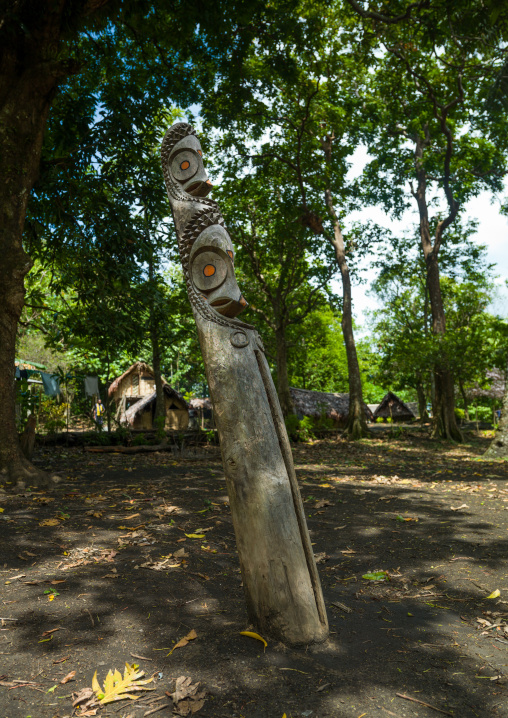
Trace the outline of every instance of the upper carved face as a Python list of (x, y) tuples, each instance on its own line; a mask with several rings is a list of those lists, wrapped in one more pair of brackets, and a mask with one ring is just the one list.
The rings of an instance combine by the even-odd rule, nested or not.
[(188, 135), (178, 142), (173, 148), (169, 161), (169, 169), (174, 178), (182, 187), (187, 193), (197, 197), (205, 197), (212, 190), (212, 185), (204, 168), (202, 157), (202, 152), (200, 143), (196, 136), (192, 135)]
[(234, 250), (228, 232), (220, 225), (213, 225), (203, 230), (193, 245), (189, 259), (190, 278), (196, 289), (218, 313), (231, 318), (236, 317), (248, 304), (243, 297), (237, 283), (234, 270)]

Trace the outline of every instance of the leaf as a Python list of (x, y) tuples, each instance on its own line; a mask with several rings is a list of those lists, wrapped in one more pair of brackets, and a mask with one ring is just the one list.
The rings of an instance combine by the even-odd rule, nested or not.
[(487, 595), (487, 599), (494, 599), (500, 596), (500, 591), (501, 590), (497, 589), (496, 590), (492, 592), (488, 597)]
[(56, 683), (53, 687), (49, 688), (46, 692), (46, 694), (51, 693), (53, 693), (57, 687), (57, 685)]
[(264, 652), (268, 644), (264, 638), (263, 638), (257, 633), (249, 631), (244, 631), (239, 633), (242, 635), (250, 637), (255, 639), (258, 640), (264, 644)]
[(76, 675), (76, 671), (72, 671), (66, 675), (60, 682), (60, 684), (65, 684), (74, 679), (75, 675)]
[(177, 643), (167, 655), (166, 657), (172, 654), (174, 650), (178, 648), (183, 647), (189, 643), (189, 641), (193, 640), (197, 638), (197, 634), (195, 630), (193, 628), (188, 634)]
[(54, 518), (50, 519), (46, 519), (40, 522), (39, 521), (39, 526), (55, 526), (60, 525), (60, 523), (58, 519)]
[(379, 572), (367, 573), (361, 576), (363, 577), (361, 578), (369, 580), (378, 581), (389, 580), (389, 576), (387, 571), (377, 571)]
[(194, 539), (201, 539), (205, 538), (205, 534), (185, 534), (186, 537)]
[(97, 679), (97, 670), (92, 678), (92, 687), (100, 703), (103, 704), (126, 699), (136, 700), (137, 696), (132, 695), (127, 691), (137, 691), (148, 690), (144, 686), (152, 681), (154, 677), (144, 680), (139, 680), (145, 675), (144, 671), (140, 670), (137, 664), (131, 664), (126, 663), (123, 679), (118, 669), (114, 673), (110, 670), (107, 674), (104, 685), (104, 690), (102, 690)]
[(4, 512), (4, 508), (0, 508), (0, 513), (3, 513)]

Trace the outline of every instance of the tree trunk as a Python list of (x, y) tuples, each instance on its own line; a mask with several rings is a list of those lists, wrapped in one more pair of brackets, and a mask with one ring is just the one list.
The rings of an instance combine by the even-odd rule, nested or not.
[[(159, 428), (157, 420), (163, 418), (161, 429), (165, 428), (164, 427), (166, 413), (161, 370), (160, 351), (159, 336), (157, 322), (153, 306), (150, 306), (149, 311), (150, 333), (150, 337), (152, 349), (152, 364), (154, 375), (156, 394), (155, 412), (154, 417), (156, 427)], [(152, 257), (150, 257), (149, 264), (149, 279), (152, 289), (155, 289), (153, 285), (154, 281), (154, 270)]]
[(428, 421), (429, 418), (427, 410), (426, 398), (424, 388), (422, 382), (418, 380), (416, 387), (418, 402), (419, 415), (421, 423)]
[[(16, 46), (2, 48), (0, 54), (0, 188), (0, 397), (0, 474), (10, 482), (34, 484), (49, 482), (49, 477), (36, 469), (21, 453), (15, 422), (15, 389), (14, 368), (17, 325), (24, 305), (24, 278), (33, 264), (22, 248), (22, 239), (28, 198), (37, 177), (43, 138), (48, 113), (57, 85), (58, 66), (56, 62), (49, 59), (50, 53), (55, 56), (55, 40), (52, 33), (60, 34), (58, 9), (41, 23), (46, 26), (24, 35), (30, 39), (20, 42), (22, 49)], [(42, 31), (46, 32), (43, 50), (37, 45)]]
[(357, 440), (369, 434), (369, 430), (367, 426), (364, 405), (361, 379), (353, 328), (351, 284), (349, 270), (347, 263), (344, 240), (333, 204), (330, 190), (328, 188), (325, 192), (328, 210), (333, 220), (334, 230), (334, 235), (331, 241), (334, 247), (337, 263), (341, 272), (343, 295), (342, 319), (341, 324), (346, 351), (348, 367), (349, 391), (349, 412), (346, 432), (352, 440)]
[[(433, 412), (433, 422), (432, 437), (441, 438), (459, 442), (463, 442), (463, 436), (458, 426), (455, 414), (455, 386), (452, 372), (449, 367), (446, 350), (440, 350), (434, 365), (435, 393)], [(435, 252), (431, 251), (426, 257), (427, 271), (427, 279), (432, 315), (434, 335), (438, 338), (444, 336), (446, 329), (446, 323), (440, 285), (439, 269)]]
[(484, 455), (485, 458), (500, 459), (508, 459), (508, 364), (507, 366), (505, 376), (505, 391), (504, 395), (500, 421), (494, 438), (488, 449)]
[(284, 417), (294, 413), (294, 408), (289, 385), (287, 358), (287, 346), (285, 328), (280, 322), (275, 332), (276, 346), (277, 389), (280, 406)]
[(460, 378), (458, 381), (459, 385), (459, 389), (463, 400), (464, 410), (464, 416), (465, 420), (469, 421), (469, 417), (468, 404), (467, 398), (462, 380)]

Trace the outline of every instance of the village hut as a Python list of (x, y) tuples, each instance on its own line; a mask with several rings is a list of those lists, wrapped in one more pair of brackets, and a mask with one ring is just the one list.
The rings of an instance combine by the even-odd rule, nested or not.
[[(153, 369), (147, 364), (143, 362), (136, 362), (125, 372), (114, 380), (110, 386), (108, 392), (109, 399), (115, 403), (117, 422), (128, 424), (133, 430), (150, 430), (154, 428), (154, 421), (156, 399), (155, 380)], [(189, 407), (184, 398), (163, 379), (163, 386), (165, 409), (165, 430), (183, 430), (187, 428), (189, 417)]]
[(403, 401), (392, 392), (388, 392), (379, 405), (374, 413), (374, 420), (380, 418), (385, 420), (389, 418), (394, 422), (405, 422), (412, 421), (416, 418), (414, 413)]
[[(308, 390), (290, 387), (290, 392), (293, 402), (295, 413), (301, 419), (305, 416), (312, 417), (318, 419), (323, 416), (332, 420), (335, 428), (341, 428), (346, 426), (349, 415), (349, 393), (333, 393)], [(372, 414), (367, 405), (364, 404), (365, 417), (367, 421), (372, 421)]]
[(208, 428), (213, 428), (213, 407), (210, 398), (207, 397), (203, 398), (194, 398), (190, 400), (189, 405), (190, 426), (193, 428), (199, 428), (203, 429)]

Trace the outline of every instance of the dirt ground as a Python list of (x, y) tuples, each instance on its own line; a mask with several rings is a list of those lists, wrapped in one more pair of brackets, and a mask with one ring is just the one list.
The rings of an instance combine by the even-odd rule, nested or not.
[[(380, 437), (350, 445), (342, 440), (294, 446), (294, 456), (330, 620), (330, 639), (322, 645), (295, 650), (269, 640), (265, 652), (260, 641), (239, 634), (248, 626), (222, 467), (218, 451), (201, 460), (177, 460), (165, 453), (137, 455), (85, 453), (82, 449), (49, 448), (37, 454), (34, 463), (64, 477), (55, 490), (0, 494), (0, 718), (61, 718), (75, 714), (133, 718), (194, 714), (199, 718), (335, 718), (508, 716), (508, 582), (506, 566), (508, 519), (508, 464), (480, 460), (489, 440), (473, 437), (463, 446), (440, 445), (414, 433), (394, 440)], [(123, 669), (126, 662), (138, 664), (153, 680), (138, 700), (72, 709), (73, 696), (91, 685), (95, 670), (102, 685), (109, 669)], [(174, 703), (165, 694), (174, 693), (176, 679), (183, 676), (200, 685), (193, 696)], [(190, 632), (189, 642), (170, 652)], [(380, 580), (361, 578), (378, 571)]]

